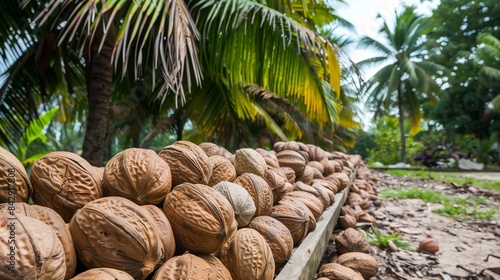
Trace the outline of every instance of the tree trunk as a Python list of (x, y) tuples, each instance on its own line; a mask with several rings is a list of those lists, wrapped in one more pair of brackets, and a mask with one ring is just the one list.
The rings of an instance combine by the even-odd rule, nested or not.
[(178, 141), (182, 140), (183, 136), (183, 130), (185, 121), (184, 120), (184, 110), (181, 108), (179, 108), (177, 114), (176, 119), (177, 137), (177, 141)]
[[(86, 129), (83, 147), (82, 157), (86, 159), (91, 164), (95, 166), (102, 166), (103, 162), (104, 142), (108, 119), (108, 110), (110, 99), (112, 86), (113, 70), (111, 62), (111, 57), (116, 34), (116, 28), (110, 28), (110, 32), (106, 35), (106, 39), (100, 52), (99, 51), (99, 45), (103, 34), (98, 32), (90, 47), (90, 56), (87, 60), (87, 71), (86, 75), (87, 83), (88, 101), (89, 105), (86, 125)], [(98, 26), (97, 29), (102, 29), (102, 26)]]
[(401, 140), (401, 151), (400, 162), (405, 162), (406, 148), (405, 134), (404, 123), (404, 114), (402, 92), (401, 85), (399, 85), (397, 98), (399, 114), (399, 124)]

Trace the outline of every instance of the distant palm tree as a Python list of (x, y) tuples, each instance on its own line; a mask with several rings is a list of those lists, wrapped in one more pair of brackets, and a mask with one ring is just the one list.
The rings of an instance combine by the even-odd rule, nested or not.
[[(477, 36), (477, 41), (479, 45), (477, 53), (477, 57), (481, 64), (479, 72), (479, 77), (481, 82), (485, 87), (492, 88), (500, 89), (500, 39), (495, 37), (490, 33), (483, 33)], [(500, 112), (500, 93), (493, 98), (491, 103), (494, 109), (498, 112)]]
[(386, 41), (382, 42), (366, 36), (361, 39), (361, 45), (373, 48), (381, 53), (382, 55), (367, 59), (358, 64), (364, 66), (388, 62), (364, 84), (364, 92), (369, 93), (368, 102), (379, 112), (388, 112), (396, 106), (399, 113), (399, 125), (401, 137), (401, 162), (404, 162), (406, 150), (405, 141), (404, 121), (407, 113), (413, 123), (409, 134), (415, 134), (418, 130), (422, 116), (420, 106), (425, 101), (434, 99), (439, 90), (432, 76), (445, 69), (441, 66), (426, 59), (426, 42), (425, 35), (430, 25), (429, 21), (415, 12), (415, 6), (407, 7), (400, 13), (396, 12), (393, 26), (389, 25), (390, 21), (386, 19), (379, 31), (380, 35), (384, 36)]

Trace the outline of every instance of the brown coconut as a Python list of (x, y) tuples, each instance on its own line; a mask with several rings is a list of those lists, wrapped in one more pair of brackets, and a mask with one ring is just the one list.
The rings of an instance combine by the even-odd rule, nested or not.
[(338, 235), (335, 239), (336, 250), (341, 254), (352, 252), (357, 252), (368, 253), (370, 246), (365, 234), (355, 229), (351, 228), (347, 228)]
[(249, 148), (243, 148), (235, 151), (235, 159), (234, 164), (237, 174), (240, 175), (246, 173), (252, 173), (264, 178), (267, 171), (267, 164), (264, 158), (258, 152), (253, 149)]
[(15, 204), (2, 203), (0, 206), (0, 212), (12, 213), (13, 212), (39, 220), (43, 222), (53, 229), (59, 239), (64, 250), (66, 269), (65, 279), (70, 279), (75, 273), (77, 263), (77, 259), (71, 235), (64, 221), (59, 214), (50, 208), (38, 205), (30, 205), (26, 203), (13, 203)]
[(229, 159), (222, 156), (217, 155), (209, 156), (209, 161), (211, 162), (212, 170), (212, 175), (209, 181), (209, 186), (213, 186), (220, 182), (225, 181), (233, 182), (237, 175), (236, 170), (234, 166)]
[(434, 239), (430, 237), (427, 237), (420, 241), (418, 250), (427, 252), (433, 254), (437, 253), (439, 250), (439, 246), (438, 242)]
[(340, 191), (344, 189), (349, 185), (350, 181), (350, 180), (349, 176), (345, 173), (340, 172), (336, 172), (329, 175), (328, 176), (328, 177), (332, 177), (337, 179), (340, 181), (340, 185), (338, 191)]
[(306, 165), (306, 160), (299, 152), (290, 150), (283, 150), (285, 151), (278, 152), (276, 155), (278, 159), (281, 168), (282, 167), (289, 167), (293, 169), (297, 178), (299, 178), (303, 175)]
[(320, 147), (315, 145), (309, 144), (308, 145), (307, 144), (308, 148), (309, 159), (312, 161), (316, 161), (318, 162), (325, 158), (325, 151)]
[(275, 264), (275, 268), (279, 269), (286, 264), (292, 253), (293, 249), (293, 238), (289, 230), (286, 226), (276, 219), (269, 216), (260, 216), (255, 218), (250, 222), (249, 227), (259, 232), (264, 238), (271, 249), (273, 256)]
[(324, 207), (322, 203), (317, 197), (310, 193), (302, 191), (294, 191), (286, 194), (280, 202), (288, 200), (292, 200), (292, 201), (296, 200), (300, 201), (306, 205), (312, 213), (316, 220), (320, 217), (324, 210)]
[(67, 152), (52, 152), (35, 161), (31, 169), (30, 178), (33, 189), (33, 201), (37, 204), (48, 207), (56, 211), (63, 219), (66, 223), (70, 221), (74, 213), (88, 203), (102, 197), (103, 194), (101, 182), (95, 173), (94, 168), (83, 158), (73, 153)]
[(199, 257), (206, 261), (215, 271), (217, 275), (216, 279), (223, 280), (232, 280), (232, 277), (230, 272), (229, 271), (220, 260), (220, 259), (213, 255), (200, 255)]
[(330, 198), (331, 196), (327, 193), (326, 189), (315, 188), (309, 185), (303, 183), (299, 181), (298, 181), (294, 184), (295, 186), (295, 190), (298, 190), (307, 192), (312, 194), (318, 198), (321, 202), (323, 205), (323, 209), (326, 209), (333, 201), (329, 200), (332, 198)]
[[(270, 215), (272, 217), (279, 221), (288, 228), (292, 236), (294, 243), (294, 247), (299, 245), (303, 240), (306, 236), (309, 231), (311, 220), (315, 220), (311, 212), (306, 212), (303, 208), (290, 204), (279, 204), (274, 206)], [(310, 218), (309, 213), (311, 213), (311, 217)]]
[(244, 173), (237, 177), (234, 182), (235, 183), (240, 185), (248, 191), (254, 201), (256, 209), (255, 216), (267, 215), (271, 212), (271, 208), (274, 200), (272, 191), (268, 183), (261, 177), (255, 174), (251, 173)]
[(33, 189), (25, 169), (21, 162), (11, 153), (0, 146), (0, 203), (9, 202), (28, 202), (29, 199), (33, 192)]
[(218, 145), (214, 143), (208, 142), (203, 142), (198, 145), (206, 154), (209, 157), (215, 155), (217, 155), (222, 156), (227, 158), (232, 155), (228, 150), (223, 147)]
[(181, 255), (171, 258), (158, 269), (155, 273), (152, 279), (155, 280), (186, 279), (222, 279), (218, 278), (217, 271), (213, 268), (203, 259), (193, 254), (186, 253)]
[(245, 280), (252, 279), (271, 280), (274, 278), (275, 268), (275, 264), (271, 248), (267, 243), (265, 239), (260, 233), (253, 229), (249, 228), (243, 228), (238, 230), (234, 236), (222, 247), (220, 254), (220, 259), (230, 272), (233, 280)]
[(208, 185), (212, 172), (212, 167), (209, 159), (206, 153), (197, 145), (191, 142), (181, 140), (163, 148), (158, 155), (167, 162), (171, 170), (172, 178), (172, 188), (180, 184), (185, 183), (201, 184)]
[(335, 195), (338, 191), (338, 186), (340, 183), (337, 179), (333, 178), (329, 179), (314, 179), (312, 183), (312, 186), (321, 186), (326, 188), (333, 192)]
[(172, 226), (176, 242), (179, 246), (193, 253), (202, 254), (210, 254), (218, 251), (227, 240), (231, 233), (236, 230), (237, 226), (232, 205), (220, 192), (208, 186), (200, 184), (195, 184), (185, 183), (175, 187), (170, 194), (166, 197), (163, 207), (163, 211), (166, 215)]
[(91, 202), (78, 211), (71, 220), (69, 227), (75, 246), (79, 262), (88, 268), (108, 267), (122, 270), (128, 273), (135, 279), (144, 279), (152, 272), (162, 256), (162, 245), (153, 219), (147, 210), (125, 198), (113, 196), (115, 197), (104, 197)]
[(296, 180), (296, 175), (294, 170), (290, 167), (280, 167), (281, 170), (286, 177), (289, 183), (293, 184)]
[(321, 266), (318, 271), (318, 277), (323, 277), (334, 280), (364, 280), (363, 276), (358, 272), (348, 267), (342, 265), (338, 263), (328, 263)]
[(152, 150), (139, 148), (130, 148), (120, 152), (111, 158), (107, 163), (104, 170), (103, 187), (106, 196), (119, 196), (129, 199), (138, 205), (153, 204), (161, 204), (171, 189), (172, 183), (172, 176), (170, 168), (168, 164)]
[(156, 266), (158, 268), (169, 259), (173, 257), (176, 249), (175, 239), (171, 225), (166, 216), (160, 208), (154, 205), (143, 205), (142, 208), (144, 208), (152, 218), (152, 221), (156, 227), (162, 248), (160, 260)]
[(134, 280), (134, 278), (129, 274), (121, 270), (110, 268), (94, 268), (83, 272), (77, 275), (73, 278), (70, 280)]
[(0, 267), (0, 279), (10, 280), (19, 279), (52, 279), (61, 280), (65, 279), (66, 272), (65, 257), (65, 252), (60, 240), (52, 228), (43, 222), (31, 217), (16, 213), (10, 213), (5, 211), (0, 213), (0, 261), (2, 264)]
[(269, 168), (265, 178), (264, 177), (265, 180), (268, 184), (272, 191), (273, 195), (273, 202), (274, 204), (278, 202), (287, 192), (287, 185), (286, 187), (287, 180), (286, 176), (282, 171), (281, 169)]
[(350, 268), (356, 271), (362, 275), (364, 279), (368, 279), (375, 276), (378, 271), (378, 265), (377, 261), (374, 257), (370, 255), (365, 253), (355, 252), (351, 252), (340, 255), (336, 262)]
[(297, 180), (309, 185), (311, 185), (315, 175), (314, 168), (306, 165), (303, 173)]

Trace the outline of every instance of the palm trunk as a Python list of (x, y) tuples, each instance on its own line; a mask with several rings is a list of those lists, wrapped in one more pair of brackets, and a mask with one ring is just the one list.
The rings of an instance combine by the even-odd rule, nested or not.
[(397, 98), (399, 114), (399, 124), (401, 139), (401, 151), (400, 162), (405, 162), (406, 148), (405, 134), (404, 125), (404, 114), (402, 92), (401, 85), (399, 85), (398, 90), (398, 94)]
[(104, 36), (98, 33), (90, 48), (90, 58), (87, 62), (87, 82), (88, 100), (89, 106), (82, 156), (94, 166), (102, 166), (103, 162), (104, 144), (108, 119), (108, 111), (112, 86), (113, 70), (111, 62), (111, 57), (116, 33), (114, 28), (110, 28), (111, 34), (107, 34), (105, 42), (100, 52), (98, 51), (101, 36)]
[(181, 108), (179, 108), (177, 114), (176, 118), (177, 136), (177, 141), (178, 141), (182, 140), (183, 136), (183, 130), (185, 122), (184, 119), (184, 110)]

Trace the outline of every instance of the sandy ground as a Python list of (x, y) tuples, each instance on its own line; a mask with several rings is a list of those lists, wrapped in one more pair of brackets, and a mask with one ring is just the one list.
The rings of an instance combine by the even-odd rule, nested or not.
[[(500, 216), (490, 220), (456, 220), (439, 215), (431, 211), (443, 206), (439, 204), (427, 203), (419, 199), (406, 199), (388, 198), (383, 200), (380, 207), (370, 206), (369, 213), (377, 219), (377, 229), (386, 236), (394, 232), (418, 249), (419, 242), (426, 237), (432, 237), (438, 242), (440, 250), (434, 255), (423, 252), (399, 249), (395, 252), (372, 245), (370, 254), (376, 257), (379, 264), (378, 275), (370, 279), (377, 280), (426, 279), (459, 280), (500, 280), (500, 259), (492, 257), (485, 261), (486, 257), (491, 254), (500, 257)], [(491, 191), (474, 188), (458, 187), (446, 183), (427, 179), (422, 180), (399, 177), (378, 173), (382, 179), (376, 187), (378, 191), (387, 188), (400, 188), (417, 186), (434, 190), (449, 196), (459, 196), (465, 198), (469, 198), (473, 196), (485, 196), (488, 200), (488, 205), (479, 205), (480, 209), (493, 209), (500, 210), (500, 194), (492, 194)], [(472, 176), (476, 178), (500, 181), (500, 173), (492, 173), (464, 172), (464, 176)], [(339, 234), (342, 229), (336, 229), (334, 235)], [(492, 268), (499, 268), (496, 273), (491, 271)], [(332, 253), (334, 259), (336, 254), (332, 248)], [(369, 232), (368, 227), (363, 228)]]
[[(491, 257), (484, 261), (489, 254), (500, 256), (500, 217), (490, 220), (456, 220), (433, 213), (432, 210), (442, 206), (438, 204), (426, 203), (418, 199), (402, 199), (390, 198), (384, 200), (381, 207), (372, 209), (374, 215), (380, 220), (378, 229), (389, 234), (397, 230), (401, 237), (418, 247), (419, 241), (428, 236), (432, 237), (439, 243), (440, 249), (435, 259), (420, 267), (416, 266), (415, 269), (431, 269), (435, 276), (416, 277), (406, 273), (405, 279), (500, 279), (500, 274), (489, 273), (488, 268), (500, 268), (500, 259)], [(479, 189), (456, 188), (443, 182), (437, 182), (430, 180), (411, 180), (382, 175), (383, 179), (378, 189), (399, 187), (418, 186), (431, 189), (444, 194), (469, 198), (473, 196), (483, 196), (487, 193)], [(500, 181), (500, 173), (487, 173), (469, 172), (461, 175), (477, 178)], [(494, 195), (487, 198), (489, 205), (479, 207), (500, 210), (500, 195)], [(421, 259), (430, 256), (423, 253), (411, 255), (416, 258), (415, 263), (426, 263)], [(390, 275), (381, 275), (380, 279), (391, 279)], [(487, 272), (480, 275), (476, 275), (486, 268)]]

